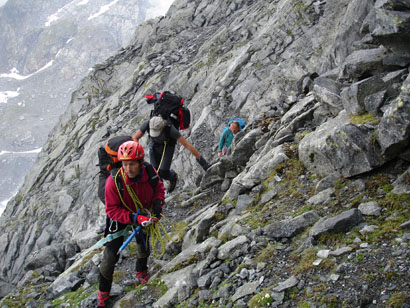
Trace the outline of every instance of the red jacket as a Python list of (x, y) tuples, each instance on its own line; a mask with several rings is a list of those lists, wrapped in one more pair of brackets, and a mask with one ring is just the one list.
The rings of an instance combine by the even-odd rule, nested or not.
[(129, 209), (126, 208), (122, 203), (112, 175), (108, 177), (105, 184), (105, 207), (108, 217), (123, 224), (131, 224), (132, 222), (129, 217), (131, 212), (137, 213), (137, 209), (126, 187), (126, 184), (130, 186), (136, 194), (143, 207), (151, 211), (154, 200), (159, 199), (164, 203), (165, 195), (163, 182), (159, 180), (155, 188), (152, 188), (148, 181), (148, 175), (144, 165), (141, 165), (142, 171), (142, 178), (137, 182), (131, 182), (126, 174), (125, 184), (121, 174), (118, 174), (118, 178), (123, 182), (123, 199)]

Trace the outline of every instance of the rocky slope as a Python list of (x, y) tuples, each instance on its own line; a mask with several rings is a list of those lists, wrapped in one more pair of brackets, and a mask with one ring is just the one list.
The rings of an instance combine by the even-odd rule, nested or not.
[[(194, 119), (192, 128), (184, 134), (213, 166), (204, 174), (186, 149), (177, 150), (174, 166), (181, 179), (176, 192), (168, 196), (165, 214), (169, 221), (170, 234), (182, 240), (168, 242), (165, 255), (151, 259), (150, 268), (153, 275), (148, 285), (134, 289), (133, 284), (133, 248), (132, 244), (117, 268), (110, 307), (408, 307), (410, 303), (409, 285), (410, 193), (409, 168), (410, 100), (409, 53), (410, 5), (404, 1), (240, 1), (180, 1), (175, 2), (165, 18), (150, 21), (139, 26), (131, 44), (93, 69), (73, 95), (69, 108), (49, 138), (35, 167), (26, 178), (24, 185), (0, 219), (3, 232), (0, 238), (2, 292), (8, 295), (1, 301), (4, 307), (96, 306), (97, 269), (102, 249), (94, 244), (102, 237), (105, 210), (96, 195), (96, 151), (108, 136), (133, 132), (148, 115), (150, 108), (142, 98), (145, 94), (161, 89), (171, 89), (185, 97)], [(215, 159), (216, 142), (229, 116), (243, 116), (249, 125), (236, 136), (231, 155)]]

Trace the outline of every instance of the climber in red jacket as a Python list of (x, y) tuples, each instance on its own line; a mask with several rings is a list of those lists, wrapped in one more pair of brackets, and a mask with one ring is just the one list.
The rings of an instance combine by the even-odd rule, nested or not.
[[(107, 178), (105, 186), (105, 206), (106, 212), (110, 220), (108, 228), (108, 233), (113, 239), (106, 243), (102, 260), (99, 266), (99, 276), (98, 307), (106, 307), (105, 303), (109, 298), (115, 265), (119, 259), (118, 251), (124, 241), (124, 235), (116, 237), (119, 233), (131, 225), (139, 227), (143, 229), (147, 222), (154, 223), (160, 219), (164, 202), (165, 193), (164, 186), (157, 173), (153, 167), (147, 163), (143, 162), (144, 155), (144, 151), (141, 145), (135, 141), (127, 141), (120, 146), (118, 152), (118, 160), (122, 162), (122, 167), (116, 171), (114, 175)], [(149, 277), (147, 263), (150, 252), (149, 245), (145, 242), (146, 234), (140, 231), (136, 236), (137, 246), (136, 276), (136, 284), (142, 284), (146, 283)]]

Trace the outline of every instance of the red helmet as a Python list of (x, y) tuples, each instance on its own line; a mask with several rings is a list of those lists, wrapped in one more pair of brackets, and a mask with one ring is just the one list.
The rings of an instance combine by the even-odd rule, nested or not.
[(143, 148), (138, 142), (134, 141), (128, 141), (124, 143), (119, 147), (117, 157), (119, 161), (139, 160), (143, 159), (144, 155), (144, 151)]

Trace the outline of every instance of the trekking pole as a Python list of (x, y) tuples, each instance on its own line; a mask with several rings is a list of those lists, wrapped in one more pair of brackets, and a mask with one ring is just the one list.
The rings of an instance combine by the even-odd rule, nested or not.
[(126, 249), (125, 248), (129, 243), (132, 239), (132, 238), (136, 236), (137, 233), (141, 230), (141, 226), (138, 226), (138, 227), (134, 229), (134, 230), (124, 243), (122, 244), (117, 253), (118, 254), (120, 254), (122, 250)]

